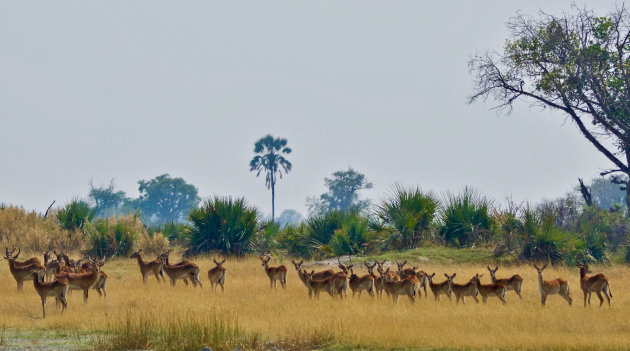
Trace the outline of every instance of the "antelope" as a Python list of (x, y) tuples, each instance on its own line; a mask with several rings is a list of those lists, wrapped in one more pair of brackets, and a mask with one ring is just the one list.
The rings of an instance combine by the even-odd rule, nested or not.
[(160, 275), (162, 278), (162, 282), (165, 282), (163, 271), (163, 262), (159, 259), (151, 261), (144, 261), (141, 256), (143, 250), (139, 249), (130, 256), (130, 259), (136, 258), (142, 275), (144, 284), (146, 285), (148, 280), (148, 276), (150, 272), (152, 272), (159, 284), (160, 280)]
[(193, 285), (195, 288), (198, 284), (203, 289), (203, 285), (199, 278), (199, 273), (200, 269), (195, 263), (188, 261), (188, 263), (177, 265), (170, 265), (169, 260), (169, 255), (167, 253), (164, 260), (163, 258), (163, 269), (169, 277), (171, 282), (171, 286), (175, 286), (178, 279), (183, 279), (186, 285), (188, 285), (187, 278), (190, 278)]
[(374, 284), (374, 280), (372, 276), (368, 274), (360, 277), (354, 274), (352, 267), (350, 270), (351, 274), (349, 280), (349, 285), (352, 291), (352, 295), (354, 299), (354, 297), (356, 292), (358, 292), (358, 297), (360, 298), (362, 292), (367, 291), (370, 296), (374, 297), (374, 291), (373, 293)]
[(224, 292), (224, 285), (226, 273), (226, 269), (222, 266), (225, 261), (225, 258), (219, 263), (215, 258), (213, 260), (216, 266), (208, 271), (208, 277), (211, 283), (211, 287), (216, 291), (218, 285), (220, 285), (222, 289), (222, 292)]
[(479, 293), (483, 299), (483, 303), (486, 304), (489, 297), (496, 297), (500, 299), (504, 305), (507, 303), (505, 299), (506, 290), (506, 286), (502, 283), (494, 283), (486, 285), (482, 285), (479, 278), (483, 275), (475, 274), (477, 275), (470, 280), (474, 282)]
[[(17, 261), (16, 259), (15, 264), (18, 266), (26, 266), (35, 264), (41, 266), (42, 266), (41, 262), (37, 257), (33, 257), (29, 259), (24, 261)], [(16, 256), (15, 254), (15, 258), (19, 256), (21, 252), (21, 248), (18, 247), (18, 248), (11, 251), (11, 256), (17, 250), (18, 252)], [(8, 246), (6, 249), (7, 254), (9, 253)]]
[(33, 280), (33, 271), (39, 272), (40, 279), (44, 277), (45, 267), (35, 261), (31, 264), (26, 265), (20, 264), (16, 261), (20, 253), (20, 250), (14, 257), (7, 247), (4, 259), (8, 260), (10, 271), (17, 283), (18, 290), (21, 291), (23, 290), (23, 281)]
[(61, 267), (61, 271), (68, 273), (77, 273), (77, 265), (76, 261), (69, 259), (68, 255), (62, 252), (58, 257), (59, 258), (60, 257), (61, 258), (60, 263), (62, 259), (64, 263), (65, 264)]
[(448, 279), (440, 283), (433, 283), (433, 277), (435, 276), (435, 272), (430, 275), (425, 275), (429, 282), (429, 286), (433, 294), (436, 301), (438, 301), (441, 294), (446, 295), (451, 301), (451, 291), (448, 276), (444, 274)]
[(406, 266), (407, 261), (406, 259), (403, 263), (396, 263), (398, 267), (398, 275), (402, 278), (410, 277), (416, 275), (416, 269), (419, 267), (415, 266), (412, 268), (403, 268), (405, 264)]
[(542, 274), (543, 270), (547, 267), (547, 263), (540, 269), (534, 262), (534, 268), (538, 271), (538, 275), (539, 291), (541, 295), (541, 302), (542, 306), (545, 306), (546, 300), (548, 295), (552, 295), (557, 294), (564, 298), (568, 303), (570, 307), (572, 304), (572, 299), (570, 295), (569, 283), (563, 278), (558, 278), (554, 280), (548, 280), (550, 281), (543, 280)]
[(97, 291), (101, 297), (106, 297), (106, 285), (108, 276), (105, 272), (100, 269), (105, 263), (105, 256), (101, 259), (94, 262), (96, 263), (91, 263), (87, 262), (82, 265), (79, 270), (79, 273), (87, 273), (91, 272), (94, 268), (94, 266), (98, 265), (100, 271), (100, 278), (92, 288)]
[(341, 298), (347, 297), (348, 277), (349, 270), (354, 266), (354, 264), (344, 265), (340, 262), (340, 258), (338, 256), (338, 266), (342, 271), (334, 274), (332, 278), (333, 282), (333, 289), (334, 293), (338, 295)]
[[(291, 261), (295, 268), (302, 283), (306, 286), (309, 291), (309, 297), (311, 297), (312, 293), (305, 277), (302, 273), (301, 269), (304, 259), (299, 262), (295, 262), (295, 260)], [(331, 269), (319, 272), (314, 272), (313, 279), (317, 280), (321, 280), (333, 277), (336, 273)]]
[(66, 296), (69, 286), (67, 279), (58, 279), (51, 282), (46, 282), (40, 281), (40, 274), (36, 271), (32, 271), (31, 273), (34, 284), (34, 288), (40, 297), (42, 302), (43, 318), (46, 318), (46, 303), (47, 297), (52, 296), (56, 297), (57, 301), (61, 302), (62, 308), (62, 313), (64, 312), (67, 306)]
[(595, 292), (600, 300), (600, 308), (603, 304), (604, 300), (601, 295), (602, 291), (605, 296), (610, 308), (610, 299), (612, 298), (612, 294), (607, 277), (603, 274), (598, 274), (591, 276), (585, 275), (588, 273), (592, 273), (586, 263), (582, 260), (582, 264), (576, 264), (580, 269), (580, 285), (582, 290), (584, 294), (584, 305), (586, 308), (587, 296), (588, 294), (588, 301), (590, 306), (590, 301), (591, 293)]
[(384, 273), (380, 273), (382, 280), (383, 288), (388, 294), (392, 296), (394, 303), (397, 303), (399, 295), (407, 295), (411, 302), (415, 304), (415, 294), (419, 291), (420, 287), (420, 283), (415, 276), (396, 281), (387, 279), (387, 275), (389, 268)]
[(496, 279), (495, 274), (499, 267), (497, 265), (494, 270), (487, 266), (488, 271), (490, 272), (491, 278), (493, 283), (500, 283), (505, 284), (507, 291), (513, 290), (522, 300), (521, 291), (521, 287), (523, 282), (523, 278), (520, 275), (516, 274), (511, 277), (507, 279)]
[(283, 289), (286, 289), (286, 284), (287, 268), (283, 265), (275, 267), (269, 267), (267, 263), (271, 260), (271, 256), (265, 256), (261, 255), (260, 258), (262, 262), (262, 266), (264, 267), (265, 271), (269, 278), (270, 282), (270, 286), (272, 289), (275, 288), (277, 289), (277, 281), (279, 280), (281, 284)]
[(84, 303), (87, 303), (88, 297), (88, 291), (94, 287), (99, 281), (101, 276), (100, 265), (95, 262), (90, 258), (87, 259), (93, 264), (90, 269), (90, 272), (78, 273), (71, 273), (61, 272), (55, 276), (57, 280), (63, 279), (67, 279), (69, 286), (69, 290), (83, 290), (83, 295)]
[[(391, 271), (387, 273), (388, 279), (396, 281), (400, 280), (400, 276), (399, 275)], [(384, 268), (385, 260), (384, 260), (381, 262), (375, 261), (378, 266), (377, 270), (379, 273), (380, 275), (380, 272), (385, 270)]]
[(316, 272), (312, 271), (309, 274), (305, 269), (302, 274), (305, 278), (310, 289), (314, 293), (316, 298), (318, 298), (321, 291), (326, 291), (329, 295), (334, 296), (333, 287), (334, 289), (334, 284), (333, 277), (326, 278), (321, 280), (313, 279), (314, 273)]
[(50, 253), (49, 251), (45, 251), (44, 256), (44, 260), (45, 274), (46, 280), (50, 281), (51, 277), (60, 272), (61, 267), (60, 266), (60, 261), (56, 260), (50, 260)]
[[(457, 284), (453, 283), (453, 279), (456, 275), (456, 272), (449, 278), (450, 289), (455, 295), (456, 299), (456, 303), (459, 304), (460, 298), (465, 306), (466, 302), (465, 297), (468, 296), (473, 297), (476, 303), (479, 303), (477, 296), (479, 292), (478, 291), (477, 286), (474, 281), (474, 277), (466, 284)], [(482, 276), (477, 274), (476, 277), (478, 278)]]
[(373, 269), (377, 264), (377, 262), (376, 262), (371, 266), (366, 263), (365, 264), (368, 270), (369, 275), (374, 279), (374, 286), (376, 290), (376, 295), (378, 298), (382, 297), (383, 287), (383, 283), (384, 277), (382, 271), (377, 271), (379, 272), (379, 276), (378, 277), (374, 274)]

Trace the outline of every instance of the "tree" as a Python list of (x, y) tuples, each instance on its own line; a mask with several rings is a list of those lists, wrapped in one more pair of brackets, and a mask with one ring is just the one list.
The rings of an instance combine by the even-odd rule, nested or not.
[(93, 182), (90, 180), (90, 191), (88, 196), (94, 203), (94, 207), (97, 217), (105, 217), (114, 214), (118, 208), (122, 205), (127, 193), (123, 191), (114, 191), (114, 182), (112, 178), (108, 187), (94, 187)]
[(307, 205), (311, 214), (316, 214), (331, 211), (340, 210), (345, 211), (351, 209), (362, 211), (368, 208), (371, 202), (367, 199), (360, 201), (358, 192), (363, 189), (370, 189), (374, 186), (366, 178), (364, 174), (358, 172), (351, 168), (345, 171), (337, 171), (333, 173), (331, 178), (324, 178), (325, 185), (328, 187), (328, 192), (321, 195), (319, 199), (315, 198), (311, 198), (307, 199)]
[(148, 181), (142, 180), (138, 181), (140, 195), (137, 202), (146, 220), (153, 223), (180, 222), (185, 219), (190, 209), (196, 207), (200, 200), (197, 189), (194, 185), (186, 183), (183, 178), (171, 178), (168, 174), (164, 174)]
[[(620, 189), (618, 184), (615, 184), (611, 178), (601, 177), (593, 180), (589, 188), (594, 202), (598, 207), (605, 210), (614, 209), (618, 206), (622, 208), (626, 208), (625, 198), (626, 196), (624, 191)], [(614, 180), (620, 180), (624, 182), (628, 182), (624, 175), (624, 177), (619, 177)]]
[(256, 171), (258, 176), (264, 171), (266, 175), (266, 187), (272, 191), (272, 223), (275, 218), (275, 187), (278, 175), (281, 179), (284, 171), (285, 174), (291, 170), (292, 164), (282, 155), (291, 153), (292, 150), (287, 146), (287, 139), (281, 138), (275, 138), (270, 135), (266, 135), (257, 141), (254, 145), (254, 153), (257, 154), (250, 162), (250, 171)]
[(283, 228), (289, 225), (299, 224), (301, 222), (303, 218), (302, 214), (301, 214), (295, 210), (291, 209), (284, 209), (286, 210), (282, 211), (277, 221), (280, 226), (280, 228)]
[[(518, 15), (510, 20), (508, 24), (510, 35), (502, 53), (488, 53), (473, 57), (469, 63), (474, 79), (474, 89), (469, 101), (485, 100), (490, 96), (500, 104), (495, 108), (511, 110), (516, 101), (527, 101), (533, 105), (558, 111), (572, 120), (586, 139), (601, 153), (613, 163), (615, 167), (600, 174), (630, 174), (630, 16), (623, 6), (605, 17), (597, 17), (591, 11), (574, 8), (573, 12), (557, 16), (542, 13), (536, 18)], [(630, 188), (630, 178), (626, 178), (625, 190)], [(630, 193), (626, 191), (626, 204), (630, 203)]]

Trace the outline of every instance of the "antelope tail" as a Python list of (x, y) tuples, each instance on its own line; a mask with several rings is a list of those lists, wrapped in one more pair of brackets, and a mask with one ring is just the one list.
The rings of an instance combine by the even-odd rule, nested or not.
[(610, 286), (608, 282), (606, 282), (606, 286), (608, 290), (609, 296), (611, 298), (613, 297), (612, 292)]

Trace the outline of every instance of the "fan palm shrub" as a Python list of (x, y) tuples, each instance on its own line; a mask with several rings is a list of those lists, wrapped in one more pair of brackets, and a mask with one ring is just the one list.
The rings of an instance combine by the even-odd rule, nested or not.
[(89, 244), (88, 253), (94, 256), (127, 256), (131, 254), (133, 250), (135, 242), (140, 235), (148, 235), (145, 227), (141, 221), (139, 215), (124, 215), (117, 218), (113, 217), (105, 219), (98, 219), (91, 223), (86, 223), (85, 230), (87, 238)]
[(436, 195), (430, 192), (423, 192), (417, 187), (408, 189), (396, 184), (393, 190), (376, 209), (376, 218), (382, 223), (382, 229), (385, 234), (385, 244), (386, 248), (402, 249), (403, 248), (412, 248), (417, 246), (429, 236), (436, 217), (436, 215), (440, 202)]
[(96, 213), (96, 209), (90, 207), (88, 203), (85, 201), (77, 199), (73, 199), (58, 212), (56, 216), (58, 222), (62, 229), (71, 230), (83, 229), (86, 223), (92, 221)]
[(371, 240), (371, 234), (368, 229), (368, 218), (361, 216), (357, 211), (345, 216), (340, 229), (336, 230), (331, 240), (331, 248), (336, 256), (347, 255), (352, 255), (360, 253), (363, 253), (367, 245)]
[(442, 224), (439, 232), (443, 240), (449, 244), (458, 247), (469, 247), (476, 244), (482, 244), (488, 241), (492, 234), (493, 220), (491, 213), (491, 201), (482, 195), (476, 190), (467, 187), (459, 194), (447, 194), (445, 204), (442, 215)]
[(214, 197), (203, 202), (200, 207), (193, 209), (189, 212), (188, 219), (192, 224), (189, 247), (186, 254), (195, 254), (203, 252), (219, 251), (225, 254), (243, 255), (248, 247), (250, 240), (258, 228), (258, 221), (259, 213), (254, 207), (250, 206), (244, 198), (220, 197)]

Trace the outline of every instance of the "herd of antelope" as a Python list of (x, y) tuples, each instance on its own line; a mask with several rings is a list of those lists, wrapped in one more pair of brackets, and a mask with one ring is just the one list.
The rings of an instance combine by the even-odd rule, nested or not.
[[(507, 291), (513, 291), (521, 298), (521, 290), (523, 278), (517, 275), (504, 279), (495, 278), (498, 267), (487, 267), (492, 283), (483, 285), (480, 280), (483, 274), (476, 274), (465, 284), (454, 283), (455, 273), (451, 275), (444, 273), (446, 279), (441, 282), (434, 282), (435, 273), (428, 274), (417, 267), (404, 268), (408, 261), (397, 263), (397, 272), (385, 267), (385, 261), (371, 263), (363, 262), (368, 274), (359, 276), (355, 272), (355, 265), (351, 262), (344, 265), (338, 257), (339, 273), (331, 269), (318, 272), (303, 269), (303, 260), (299, 262), (292, 260), (298, 276), (308, 291), (309, 297), (319, 298), (321, 291), (333, 297), (347, 298), (347, 287), (359, 298), (364, 291), (371, 296), (381, 298), (384, 292), (397, 303), (399, 296), (406, 296), (413, 302), (422, 296), (422, 290), (427, 298), (427, 285), (437, 302), (443, 294), (451, 300), (454, 294), (456, 302), (466, 304), (466, 297), (470, 297), (479, 303), (478, 295), (486, 303), (489, 297), (496, 297), (506, 305), (505, 295)], [(68, 290), (83, 290), (84, 303), (87, 303), (89, 290), (95, 289), (101, 297), (106, 297), (107, 274), (101, 269), (106, 262), (105, 257), (94, 259), (90, 256), (77, 260), (70, 259), (64, 252), (52, 251), (56, 258), (51, 260), (50, 252), (44, 252), (44, 265), (36, 256), (24, 261), (17, 261), (21, 252), (19, 248), (11, 251), (6, 247), (5, 258), (9, 264), (10, 271), (17, 283), (18, 290), (22, 291), (24, 281), (33, 281), (35, 290), (41, 298), (43, 314), (45, 319), (47, 297), (56, 297), (56, 302), (62, 304), (62, 312), (67, 308), (66, 297)], [(129, 258), (136, 259), (145, 285), (151, 272), (159, 282), (165, 283), (164, 271), (173, 287), (179, 279), (188, 285), (188, 280), (195, 286), (204, 287), (199, 278), (200, 267), (193, 262), (186, 259), (172, 265), (169, 261), (170, 251), (160, 254), (155, 260), (145, 261), (142, 257), (142, 248), (132, 254)], [(609, 305), (612, 294), (608, 280), (604, 274), (586, 275), (591, 272), (586, 263), (576, 264), (580, 269), (580, 286), (584, 295), (584, 306), (590, 303), (592, 293), (596, 294), (602, 307), (604, 301), (603, 294)], [(551, 280), (544, 280), (542, 274), (547, 265), (540, 267), (533, 264), (538, 273), (538, 285), (543, 307), (549, 295), (559, 295), (572, 305), (568, 281), (562, 278)], [(264, 255), (260, 257), (272, 289), (277, 288), (277, 280), (286, 289), (288, 271), (286, 266), (269, 266), (270, 256)], [(223, 292), (227, 268), (223, 267), (225, 260), (219, 261), (214, 259), (215, 266), (208, 271), (208, 277), (214, 290), (219, 286)], [(375, 267), (378, 275), (373, 272)]]

